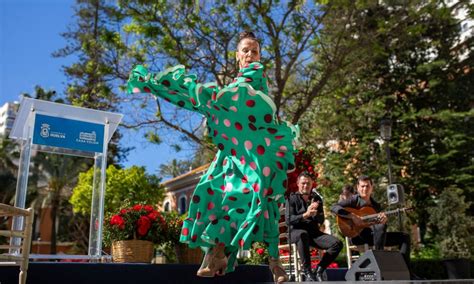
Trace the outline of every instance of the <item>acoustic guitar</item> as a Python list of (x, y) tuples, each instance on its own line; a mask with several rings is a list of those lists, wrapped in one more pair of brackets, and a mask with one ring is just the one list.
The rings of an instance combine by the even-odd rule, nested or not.
[[(342, 234), (347, 237), (352, 238), (359, 235), (362, 230), (373, 225), (378, 223), (378, 215), (381, 213), (377, 213), (374, 208), (370, 207), (362, 207), (358, 209), (346, 207), (345, 210), (358, 216), (364, 221), (360, 226), (356, 226), (351, 219), (345, 218), (338, 216), (336, 218), (338, 226)], [(393, 215), (397, 214), (400, 212), (406, 212), (411, 210), (414, 208), (401, 208), (397, 209), (384, 212), (387, 217)]]

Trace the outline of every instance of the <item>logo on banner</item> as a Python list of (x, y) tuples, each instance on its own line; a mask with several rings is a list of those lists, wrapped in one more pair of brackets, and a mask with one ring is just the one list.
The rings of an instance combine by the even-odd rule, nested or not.
[(34, 144), (57, 147), (93, 152), (103, 152), (104, 130), (104, 125), (77, 120), (51, 116), (40, 114), (36, 115), (33, 139)]
[(49, 137), (50, 125), (49, 125), (45, 123), (44, 123), (42, 124), (41, 125), (41, 129), (40, 133), (41, 137), (46, 138), (48, 138)]
[(93, 131), (89, 133), (87, 132), (80, 132), (79, 134), (79, 138), (75, 140), (78, 142), (92, 144), (98, 144), (96, 132), (94, 131)]

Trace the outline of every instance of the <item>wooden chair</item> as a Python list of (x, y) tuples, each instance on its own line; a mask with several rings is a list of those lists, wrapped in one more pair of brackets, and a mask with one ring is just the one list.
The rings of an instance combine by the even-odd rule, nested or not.
[[(19, 280), (19, 284), (25, 284), (26, 282), (29, 259), (32, 237), (32, 229), (34, 212), (32, 208), (24, 209), (19, 208), (4, 204), (0, 204), (0, 216), (13, 217), (19, 217), (22, 222), (22, 230), (13, 230), (13, 227), (9, 230), (0, 230), (0, 235), (8, 238), (9, 244), (5, 245), (4, 244), (0, 245), (0, 250), (3, 251), (8, 250), (7, 252), (0, 254), (0, 265), (17, 265), (20, 267)], [(17, 237), (20, 241), (19, 244), (14, 244), (13, 239)]]
[[(367, 244), (360, 245), (356, 245), (352, 244), (351, 239), (347, 237), (345, 237), (345, 243), (347, 260), (348, 268), (350, 269), (352, 265), (352, 263), (356, 261), (362, 254), (371, 249), (374, 249), (374, 247)], [(390, 251), (397, 250), (397, 246), (386, 246), (385, 245), (384, 250)]]
[(356, 261), (365, 251), (369, 250), (369, 248), (368, 244), (360, 245), (353, 245), (349, 237), (345, 237), (345, 243), (347, 260), (348, 268), (350, 269), (352, 265), (352, 263)]

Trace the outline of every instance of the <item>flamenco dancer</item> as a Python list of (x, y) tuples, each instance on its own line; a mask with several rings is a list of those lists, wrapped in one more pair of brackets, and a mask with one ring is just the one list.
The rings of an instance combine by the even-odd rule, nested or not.
[(240, 70), (233, 82), (220, 90), (214, 83), (203, 84), (196, 82), (196, 76), (187, 74), (184, 67), (179, 65), (156, 74), (149, 73), (145, 67), (138, 65), (131, 73), (128, 83), (128, 92), (139, 93), (151, 93), (183, 108), (200, 113), (206, 117), (209, 133), (218, 150), (216, 155), (207, 172), (203, 175), (195, 189), (186, 219), (181, 230), (180, 241), (192, 248), (201, 247), (206, 254), (196, 275), (203, 277), (212, 277), (233, 271), (236, 264), (236, 257), (239, 249), (249, 249), (254, 242), (267, 242), (270, 257), (269, 264), (275, 282), (283, 282), (289, 280), (279, 260), (278, 241), (279, 231), (278, 224), (280, 217), (278, 206), (284, 201), (285, 185), (288, 171), (294, 168), (293, 143), (298, 131), (293, 125), (278, 118), (275, 105), (268, 95), (267, 79), (260, 61), (260, 43), (252, 32), (242, 32), (239, 36), (236, 57)]

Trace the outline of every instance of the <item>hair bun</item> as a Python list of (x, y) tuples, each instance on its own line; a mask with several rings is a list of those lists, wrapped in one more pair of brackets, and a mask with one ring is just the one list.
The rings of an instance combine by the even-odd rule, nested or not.
[(254, 40), (258, 41), (254, 33), (250, 31), (244, 31), (239, 34), (239, 41), (241, 41), (246, 38), (254, 39)]

